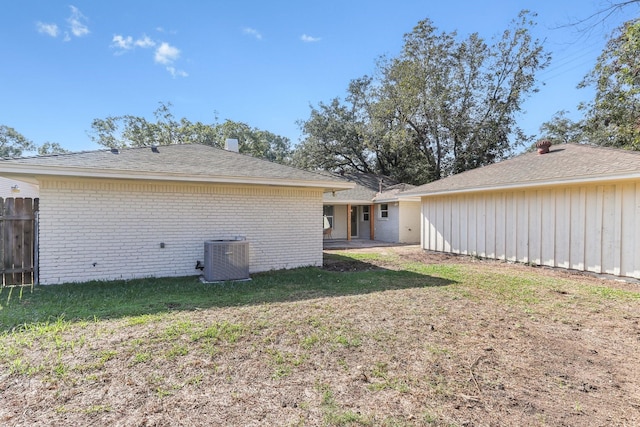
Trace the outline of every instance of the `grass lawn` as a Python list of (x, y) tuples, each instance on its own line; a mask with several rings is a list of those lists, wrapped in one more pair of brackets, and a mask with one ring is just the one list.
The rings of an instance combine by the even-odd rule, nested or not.
[(640, 425), (640, 285), (526, 266), (428, 254), (416, 249), (383, 248), (377, 251), (336, 251), (326, 255), (325, 268), (310, 268), (255, 274), (249, 282), (203, 284), (193, 277), (73, 284), (0, 291), (0, 425), (279, 425), (379, 426), (574, 425)]

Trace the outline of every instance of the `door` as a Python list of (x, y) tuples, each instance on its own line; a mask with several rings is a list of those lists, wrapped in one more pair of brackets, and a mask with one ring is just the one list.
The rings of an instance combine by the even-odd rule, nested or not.
[(352, 206), (350, 214), (351, 230), (351, 237), (358, 237), (358, 207), (356, 206)]

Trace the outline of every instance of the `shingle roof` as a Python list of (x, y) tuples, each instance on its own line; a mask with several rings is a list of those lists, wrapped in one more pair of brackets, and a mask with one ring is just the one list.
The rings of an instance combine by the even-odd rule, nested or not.
[(324, 186), (319, 183), (326, 183), (331, 188), (341, 189), (352, 187), (342, 180), (237, 153), (200, 144), (158, 146), (155, 151), (148, 147), (120, 149), (116, 154), (110, 150), (102, 150), (0, 160), (0, 173), (5, 172), (15, 174), (79, 176), (121, 177), (148, 179), (171, 179), (213, 182), (249, 182), (265, 180), (286, 183), (303, 181), (309, 183), (313, 186)]
[(575, 182), (591, 182), (630, 178), (640, 178), (640, 152), (577, 144), (552, 145), (549, 153), (540, 155), (536, 152), (531, 152), (491, 165), (471, 170), (420, 186), (401, 194), (404, 195), (426, 195), (452, 192), (475, 191), (501, 188), (526, 187)]
[(371, 203), (381, 187), (385, 190), (399, 184), (390, 178), (368, 173), (354, 173), (341, 175), (324, 172), (324, 174), (341, 179), (347, 182), (351, 182), (355, 183), (355, 187), (349, 190), (341, 191), (335, 194), (325, 194), (324, 198), (325, 202), (358, 203)]
[(378, 202), (395, 201), (403, 198), (406, 191), (413, 189), (415, 186), (410, 184), (403, 183), (390, 186), (387, 189), (380, 193), (376, 194), (374, 201)]

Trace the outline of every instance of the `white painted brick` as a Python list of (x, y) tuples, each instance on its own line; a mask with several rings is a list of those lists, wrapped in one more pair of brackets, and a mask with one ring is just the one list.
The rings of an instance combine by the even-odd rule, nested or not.
[[(152, 183), (111, 186), (94, 181), (66, 183), (58, 181), (50, 185), (45, 181), (41, 184), (40, 207), (40, 282), (44, 284), (101, 279), (195, 275), (200, 273), (195, 267), (196, 260), (203, 260), (204, 240), (231, 238), (237, 235), (244, 235), (250, 243), (250, 272), (310, 265), (322, 265), (322, 235), (321, 230), (322, 190), (263, 187), (252, 187), (165, 185), (159, 186)], [(160, 249), (160, 242), (165, 242), (166, 248)], [(115, 193), (113, 188), (125, 189)]]

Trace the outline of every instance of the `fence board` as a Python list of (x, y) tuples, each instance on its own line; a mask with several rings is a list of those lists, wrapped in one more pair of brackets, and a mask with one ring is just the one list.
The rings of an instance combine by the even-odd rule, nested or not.
[(2, 280), (2, 286), (34, 284), (35, 270), (34, 261), (36, 257), (37, 245), (35, 244), (37, 231), (35, 224), (35, 213), (39, 207), (38, 199), (22, 198), (0, 198), (0, 253)]

